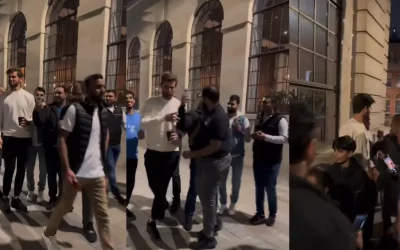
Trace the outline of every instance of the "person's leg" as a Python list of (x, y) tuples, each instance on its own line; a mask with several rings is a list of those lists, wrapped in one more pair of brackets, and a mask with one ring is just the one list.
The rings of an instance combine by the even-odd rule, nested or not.
[(97, 239), (97, 235), (94, 229), (93, 224), (93, 212), (90, 197), (89, 199), (88, 191), (89, 190), (85, 189), (83, 190), (82, 191), (82, 215), (83, 221), (82, 219), (83, 229), (83, 233), (85, 237), (90, 243), (94, 243)]
[(265, 195), (265, 185), (266, 167), (262, 164), (257, 163), (253, 163), (253, 170), (255, 185), (256, 210), (256, 214), (250, 219), (250, 223), (254, 225), (256, 225), (261, 224), (265, 222), (264, 203)]
[(48, 194), (50, 199), (48, 203), (48, 208), (49, 210), (53, 208), (54, 207), (57, 200), (58, 187), (57, 186), (57, 178), (59, 170), (59, 162), (57, 162), (58, 157), (57, 157), (55, 148), (51, 147), (46, 147), (45, 150), (45, 154), (47, 170), (47, 174), (48, 190), (49, 188)]
[(108, 183), (111, 191), (115, 198), (119, 203), (123, 204), (126, 202), (125, 201), (121, 195), (117, 185), (115, 173), (116, 164), (117, 162), (117, 158), (119, 154), (119, 145), (110, 145), (107, 152), (108, 175)]
[(234, 214), (236, 210), (235, 206), (238, 201), (240, 191), (242, 174), (243, 170), (244, 162), (244, 157), (242, 156), (232, 157), (231, 167), (232, 165), (232, 187), (231, 200), (231, 204), (228, 212), (231, 216), (232, 215)]
[(227, 210), (227, 193), (226, 184), (229, 173), (229, 167), (227, 171), (226, 170), (220, 182), (219, 189), (219, 196), (220, 206), (217, 212), (219, 215), (223, 215)]
[(22, 211), (26, 212), (27, 208), (25, 204), (19, 199), (20, 194), (21, 194), (25, 177), (26, 172), (26, 168), (28, 157), (28, 151), (29, 147), (31, 144), (31, 139), (29, 138), (18, 138), (18, 144), (17, 161), (17, 165), (16, 176), (14, 182), (14, 196), (11, 202), (11, 206), (16, 209)]
[(45, 188), (47, 179), (47, 170), (45, 154), (44, 148), (45, 147), (41, 146), (39, 147), (38, 148), (39, 168), (39, 173), (38, 192), (39, 190), (38, 195), (37, 202), (42, 202), (43, 200), (43, 192)]
[(179, 166), (179, 162), (178, 162), (173, 173), (172, 178), (172, 182), (173, 200), (170, 210), (171, 214), (176, 214), (178, 211), (180, 207), (181, 201), (180, 197), (181, 191), (181, 182)]
[(16, 143), (15, 138), (11, 137), (4, 136), (3, 141), (3, 150), (5, 170), (3, 178), (3, 202), (4, 206), (3, 208), (6, 213), (11, 212), (10, 204), (9, 195), (11, 189), (15, 167), (18, 147)]
[(34, 177), (34, 170), (36, 162), (36, 160), (38, 152), (38, 147), (30, 146), (28, 150), (28, 160), (26, 168), (27, 185), (28, 191), (27, 200), (31, 202), (33, 201), (34, 197), (35, 182)]
[[(138, 160), (136, 159), (127, 159), (127, 164), (126, 162), (127, 168), (127, 177), (126, 181), (127, 185), (126, 189), (127, 191), (126, 202), (126, 206), (128, 206), (132, 195), (135, 184), (136, 173), (138, 162)], [(131, 218), (135, 219), (136, 218), (134, 214), (127, 208), (126, 209), (126, 214), (128, 218)]]
[(277, 201), (276, 186), (280, 168), (281, 163), (277, 163), (269, 166), (267, 166), (266, 182), (266, 186), (265, 187), (267, 194), (268, 203), (269, 211), (269, 215), (267, 220), (266, 223), (268, 226), (272, 226), (274, 224), (276, 216), (277, 210)]
[(196, 164), (194, 159), (190, 159), (190, 179), (189, 188), (187, 193), (187, 197), (185, 205), (185, 216), (191, 219), (194, 215), (195, 210), (196, 206), (196, 200), (197, 196), (196, 187)]

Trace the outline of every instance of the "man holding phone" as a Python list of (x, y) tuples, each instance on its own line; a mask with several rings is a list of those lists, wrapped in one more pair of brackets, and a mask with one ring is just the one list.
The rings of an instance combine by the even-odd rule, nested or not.
[[(15, 68), (7, 69), (8, 82), (11, 92), (4, 100), (3, 105), (0, 105), (0, 129), (4, 136), (0, 141), (0, 146), (3, 150), (5, 166), (5, 171), (3, 181), (3, 193), (1, 194), (3, 202), (3, 209), (6, 213), (11, 212), (11, 207), (17, 210), (27, 212), (27, 207), (19, 198), (25, 178), (26, 166), (28, 158), (28, 149), (31, 144), (30, 127), (32, 119), (32, 114), (35, 104), (34, 96), (22, 88), (23, 80), (24, 76), (20, 68)], [(14, 196), (11, 200), (11, 206), (9, 195), (11, 189), (15, 168), (17, 168), (14, 186)]]

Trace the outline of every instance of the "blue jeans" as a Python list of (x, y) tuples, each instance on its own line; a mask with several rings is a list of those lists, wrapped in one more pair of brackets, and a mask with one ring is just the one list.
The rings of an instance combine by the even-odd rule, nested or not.
[(185, 215), (189, 217), (193, 217), (195, 211), (196, 205), (197, 194), (196, 187), (196, 166), (195, 161), (193, 158), (190, 162), (190, 181), (189, 188), (185, 205)]
[[(231, 180), (232, 184), (231, 203), (235, 205), (238, 201), (241, 183), (241, 179), (243, 170), (244, 160), (244, 156), (234, 156), (236, 157), (232, 157), (231, 165), (232, 171), (232, 178)], [(220, 200), (221, 205), (226, 205), (227, 203), (227, 195), (226, 184), (229, 173), (229, 168), (228, 170), (222, 178), (221, 181), (219, 188)]]
[(110, 188), (111, 191), (114, 196), (119, 196), (120, 192), (117, 186), (116, 178), (115, 173), (116, 163), (117, 163), (120, 152), (120, 145), (109, 145), (107, 153), (108, 167), (108, 180)]
[(256, 192), (256, 205), (257, 213), (264, 215), (264, 207), (265, 191), (267, 194), (268, 203), (269, 211), (269, 217), (275, 217), (277, 212), (277, 200), (276, 189), (277, 179), (279, 172), (281, 163), (271, 164), (265, 164), (253, 163), (253, 170), (255, 182)]
[(27, 186), (29, 191), (34, 191), (35, 187), (34, 172), (36, 161), (37, 155), (39, 159), (39, 175), (38, 190), (39, 192), (44, 191), (46, 185), (47, 171), (45, 153), (44, 147), (42, 146), (30, 146), (28, 150), (28, 158), (26, 171), (27, 179)]

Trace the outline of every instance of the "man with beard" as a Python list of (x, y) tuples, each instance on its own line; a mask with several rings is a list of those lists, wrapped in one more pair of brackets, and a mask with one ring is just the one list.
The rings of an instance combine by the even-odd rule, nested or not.
[(106, 108), (108, 112), (109, 118), (108, 122), (110, 135), (108, 150), (107, 154), (108, 166), (108, 180), (111, 191), (115, 198), (121, 205), (125, 205), (126, 201), (121, 195), (120, 191), (117, 185), (115, 173), (116, 171), (116, 166), (121, 149), (120, 145), (121, 141), (122, 130), (125, 126), (125, 115), (121, 107), (117, 104), (116, 99), (116, 92), (113, 90), (106, 90)]
[[(23, 80), (23, 74), (20, 68), (9, 68), (6, 73), (8, 77), (10, 92), (0, 107), (0, 129), (3, 134), (3, 139), (0, 139), (0, 146), (3, 150), (4, 157), (5, 169), (3, 180), (3, 192), (1, 193), (3, 204), (3, 210), (7, 213), (11, 212), (12, 207), (20, 211), (27, 212), (27, 207), (19, 198), (25, 178), (26, 166), (28, 158), (28, 149), (31, 144), (30, 129), (30, 125), (32, 121), (32, 115), (35, 104), (34, 96), (22, 88)], [(11, 206), (9, 196), (12, 184), (15, 168), (17, 168), (16, 175), (14, 182), (14, 196), (11, 201)]]
[(240, 189), (242, 173), (243, 169), (245, 152), (245, 143), (250, 142), (251, 138), (250, 122), (244, 114), (242, 114), (237, 110), (240, 104), (240, 97), (237, 95), (231, 95), (229, 99), (227, 108), (229, 120), (230, 147), (230, 151), (232, 158), (231, 166), (232, 170), (232, 185), (231, 202), (229, 208), (227, 206), (227, 195), (226, 184), (229, 172), (226, 172), (221, 181), (219, 188), (220, 200), (221, 206), (219, 207), (218, 214), (224, 216), (226, 210), (231, 217), (236, 213), (236, 204), (238, 201)]
[[(253, 169), (256, 188), (256, 213), (250, 220), (251, 225), (257, 225), (264, 223), (268, 226), (273, 226), (275, 222), (277, 210), (277, 202), (276, 185), (282, 160), (283, 144), (287, 142), (288, 136), (288, 123), (285, 117), (278, 112), (276, 104), (277, 104), (276, 100), (270, 97), (264, 97), (262, 101), (262, 109), (256, 119), (252, 136), (253, 140)], [(264, 207), (265, 192), (266, 190), (268, 202), (269, 216), (265, 220)]]
[[(138, 162), (138, 141), (144, 138), (144, 131), (140, 127), (140, 123), (141, 117), (140, 113), (134, 111), (134, 107), (135, 103), (134, 94), (129, 90), (126, 95), (126, 152), (127, 156), (126, 167), (127, 167), (126, 174), (126, 181), (127, 185), (126, 190), (127, 194), (126, 199), (128, 207), (135, 184), (136, 173)], [(128, 218), (132, 219), (136, 218), (134, 214), (126, 207), (126, 214)]]
[[(159, 239), (160, 235), (156, 225), (156, 220), (164, 219), (166, 206), (166, 195), (169, 183), (174, 173), (179, 166), (180, 153), (179, 152), (180, 139), (176, 131), (176, 122), (179, 120), (177, 112), (181, 102), (173, 96), (178, 82), (177, 77), (170, 72), (164, 72), (161, 77), (161, 84), (162, 96), (154, 97), (147, 100), (141, 113), (142, 115), (140, 128), (145, 131), (146, 135), (147, 149), (144, 157), (145, 161), (144, 163), (146, 170), (149, 185), (154, 195), (151, 214), (151, 218), (148, 223), (148, 226), (155, 238)], [(174, 201), (180, 205), (180, 201), (179, 197), (174, 197)]]
[(46, 229), (43, 234), (43, 240), (49, 249), (60, 249), (55, 236), (59, 226), (66, 212), (70, 211), (78, 191), (81, 190), (90, 194), (89, 198), (93, 207), (101, 243), (103, 249), (112, 250), (114, 248), (111, 242), (111, 237), (108, 213), (108, 199), (106, 191), (107, 187), (107, 163), (106, 154), (108, 147), (109, 134), (107, 121), (108, 117), (107, 112), (102, 106), (105, 86), (102, 74), (94, 74), (85, 78), (84, 83), (84, 87), (86, 96), (85, 100), (73, 103), (69, 106), (64, 115), (60, 120), (59, 143), (60, 158), (64, 171), (63, 195), (53, 211)]
[[(59, 197), (62, 193), (62, 172), (58, 150), (58, 126), (61, 110), (66, 104), (67, 95), (65, 86), (57, 86), (54, 90), (53, 102), (47, 105), (37, 104), (33, 113), (33, 120), (37, 128), (41, 129), (43, 133), (43, 144), (45, 155), (47, 169), (49, 194), (50, 199), (48, 200), (47, 210), (53, 209)], [(58, 182), (56, 181), (58, 176)]]
[(182, 155), (185, 159), (195, 159), (196, 163), (196, 182), (198, 189), (197, 191), (201, 202), (203, 215), (203, 229), (198, 236), (198, 249), (214, 249), (217, 244), (215, 237), (218, 231), (222, 229), (222, 224), (217, 215), (218, 193), (218, 188), (222, 178), (228, 173), (231, 162), (229, 135), (229, 119), (225, 111), (219, 103), (220, 94), (218, 89), (214, 87), (206, 87), (202, 89), (203, 116), (198, 135), (199, 145), (199, 149), (197, 150), (183, 152)]
[(353, 113), (353, 117), (346, 123), (341, 127), (339, 132), (339, 136), (343, 136), (347, 135), (351, 137), (356, 143), (356, 149), (354, 153), (354, 156), (361, 167), (362, 166), (366, 171), (370, 165), (370, 143), (366, 125), (368, 126), (370, 118), (370, 111), (371, 107), (375, 102), (371, 95), (363, 93), (360, 93), (353, 97), (352, 102)]

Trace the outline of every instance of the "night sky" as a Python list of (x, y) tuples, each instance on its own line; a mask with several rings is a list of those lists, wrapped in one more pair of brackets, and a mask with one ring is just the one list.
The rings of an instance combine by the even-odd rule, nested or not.
[[(400, 31), (400, 0), (392, 0), (391, 11), (391, 27), (396, 27), (398, 31), (399, 29)], [(396, 12), (393, 10), (397, 10)]]

